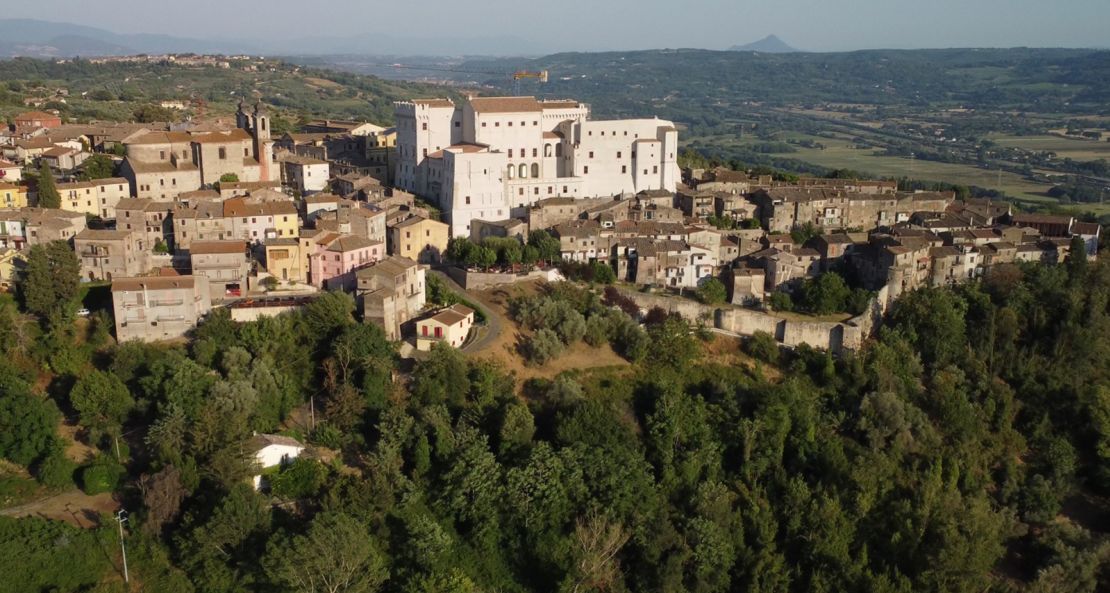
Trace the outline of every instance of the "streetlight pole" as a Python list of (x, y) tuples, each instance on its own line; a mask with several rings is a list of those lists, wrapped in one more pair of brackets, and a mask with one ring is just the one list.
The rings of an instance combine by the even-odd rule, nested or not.
[(129, 583), (129, 577), (125, 544), (124, 539), (123, 523), (128, 520), (126, 511), (121, 508), (117, 513), (115, 517), (119, 526), (120, 541), (121, 547), (125, 583)]

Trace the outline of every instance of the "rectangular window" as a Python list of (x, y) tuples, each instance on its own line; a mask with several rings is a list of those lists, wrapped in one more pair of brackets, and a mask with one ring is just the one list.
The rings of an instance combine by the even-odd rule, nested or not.
[(588, 174), (589, 170), (588, 166), (584, 166), (583, 169), (583, 174)]
[(225, 147), (220, 147), (218, 150), (218, 155), (220, 160), (226, 160), (227, 156), (226, 149)]
[(627, 166), (622, 165), (621, 170), (622, 174), (627, 173)]
[(482, 122), (481, 125), (482, 128), (487, 127), (487, 126), (486, 122)]
[(653, 166), (653, 173), (658, 173), (658, 166)]
[(427, 124), (426, 122), (422, 122), (422, 130), (426, 131), (428, 129)]
[(470, 196), (466, 196), (465, 199), (465, 204), (469, 205), (471, 203), (471, 199)]
[(443, 337), (442, 332), (442, 328), (440, 327), (436, 327), (434, 332), (436, 338), (441, 338)]
[(510, 121), (506, 123), (508, 127), (512, 127), (514, 122)]
[(594, 158), (594, 153), (593, 151), (589, 151), (588, 156), (590, 159)]
[(533, 148), (532, 151), (532, 155), (533, 157), (537, 157), (538, 155), (538, 150), (537, 148)]
[(620, 151), (617, 152), (617, 157), (618, 159), (622, 158), (622, 152)]

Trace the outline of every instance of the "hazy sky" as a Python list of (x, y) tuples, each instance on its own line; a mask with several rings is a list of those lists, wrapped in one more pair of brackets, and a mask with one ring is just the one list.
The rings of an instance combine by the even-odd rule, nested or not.
[(1053, 46), (1058, 47), (1109, 47), (1107, 27), (1110, 22), (1110, 0), (541, 0), (421, 0), (417, 1), (345, 0), (0, 0), (0, 18), (28, 18), (81, 23), (123, 33), (163, 33), (189, 37), (252, 40), (267, 37), (306, 37), (384, 33), (396, 37), (457, 37), (515, 36), (526, 39), (546, 51), (698, 47), (715, 49), (753, 41), (773, 32), (795, 47), (808, 50), (829, 51), (874, 48)]

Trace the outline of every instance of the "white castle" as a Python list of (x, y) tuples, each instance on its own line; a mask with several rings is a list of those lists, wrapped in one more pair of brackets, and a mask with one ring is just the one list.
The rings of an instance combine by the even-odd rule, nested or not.
[(435, 202), (442, 210), (454, 236), (468, 236), (471, 220), (501, 220), (525, 215), (529, 206), (541, 199), (555, 197), (585, 198), (626, 196), (647, 190), (675, 191), (679, 176), (677, 131), (672, 123), (657, 118), (601, 121), (589, 120), (589, 106), (573, 100), (538, 100), (533, 97), (472, 97), (459, 107), (446, 98), (396, 102), (395, 107), (398, 155), (396, 186)]

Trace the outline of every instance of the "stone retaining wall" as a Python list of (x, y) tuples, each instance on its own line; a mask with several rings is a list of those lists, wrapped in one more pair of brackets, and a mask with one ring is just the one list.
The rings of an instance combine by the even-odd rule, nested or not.
[(858, 350), (866, 339), (872, 336), (881, 319), (886, 298), (885, 289), (870, 303), (868, 312), (843, 322), (804, 321), (785, 319), (760, 311), (729, 305), (717, 307), (705, 305), (690, 299), (673, 296), (650, 294), (627, 290), (620, 291), (646, 310), (658, 306), (670, 312), (677, 313), (690, 321), (702, 320), (721, 330), (747, 336), (759, 331), (768, 333), (785, 346), (794, 347), (803, 344), (837, 353), (847, 350)]
[(559, 281), (564, 279), (562, 275), (557, 269), (537, 270), (527, 273), (518, 274), (489, 272), (478, 272), (465, 270), (455, 267), (448, 267), (443, 270), (451, 279), (467, 290), (482, 290), (497, 286), (538, 279), (550, 282)]

